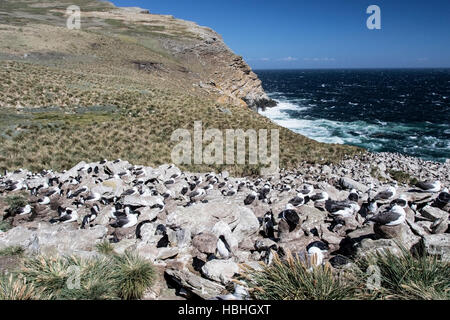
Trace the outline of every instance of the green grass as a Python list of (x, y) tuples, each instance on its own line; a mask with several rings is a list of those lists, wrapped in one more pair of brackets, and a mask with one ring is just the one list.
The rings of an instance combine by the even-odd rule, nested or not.
[(366, 281), (367, 276), (366, 271), (370, 265), (374, 265), (378, 267), (380, 272), (381, 287), (377, 290), (373, 290), (371, 294), (374, 298), (383, 299), (406, 300), (450, 300), (450, 263), (441, 261), (435, 256), (430, 256), (426, 254), (421, 249), (420, 253), (413, 254), (404, 248), (401, 248), (401, 255), (396, 255), (389, 251), (385, 253), (373, 253), (356, 262), (357, 265), (362, 272), (357, 274), (362, 281)]
[(17, 194), (19, 195), (13, 195), (6, 197), (5, 202), (8, 204), (9, 208), (7, 209), (9, 212), (14, 214), (17, 210), (26, 206), (28, 202), (27, 201), (26, 197), (23, 195)]
[(33, 285), (26, 282), (24, 278), (19, 275), (12, 274), (6, 275), (0, 274), (0, 300), (39, 300), (41, 297), (41, 293)]
[(416, 181), (412, 179), (415, 179), (409, 175), (408, 173), (401, 171), (393, 170), (389, 170), (388, 172), (393, 179), (400, 183), (407, 184), (413, 184), (412, 182)]
[(113, 278), (120, 298), (128, 300), (137, 299), (142, 297), (146, 289), (150, 287), (155, 277), (155, 272), (152, 266), (146, 261), (135, 254), (127, 252), (122, 255), (118, 255), (113, 257), (114, 264), (113, 265), (114, 271)]
[(400, 246), (402, 254), (396, 255), (389, 251), (370, 254), (352, 261), (352, 267), (339, 270), (333, 269), (327, 264), (309, 271), (309, 266), (303, 262), (289, 254), (282, 260), (276, 255), (272, 265), (263, 267), (259, 272), (249, 268), (244, 274), (244, 279), (248, 282), (252, 296), (257, 299), (270, 300), (336, 300), (340, 299), (391, 300), (450, 300), (450, 263), (439, 260), (436, 256), (430, 256), (424, 253), (424, 250), (415, 250), (414, 254)]
[(23, 255), (24, 251), (24, 248), (20, 246), (12, 246), (1, 249), (0, 250), (0, 256), (19, 256)]
[(334, 274), (330, 265), (326, 265), (322, 267), (317, 267), (310, 271), (308, 265), (297, 257), (288, 254), (287, 259), (282, 260), (277, 256), (273, 259), (273, 263), (269, 266), (265, 266), (262, 271), (258, 271), (250, 272), (246, 278), (249, 284), (253, 297), (260, 300), (335, 300), (350, 299), (355, 297), (357, 293), (357, 289), (352, 283), (348, 283), (343, 279)]
[(2, 220), (4, 221), (0, 221), (0, 231), (6, 232), (12, 228), (12, 226), (10, 222), (6, 220)]
[(43, 256), (31, 257), (24, 260), (23, 265), (16, 273), (25, 279), (26, 283), (39, 290), (42, 299), (73, 300), (129, 299), (141, 299), (144, 293), (153, 283), (155, 273), (153, 267), (149, 262), (138, 256), (130, 253), (105, 257), (100, 257), (85, 259), (73, 256), (69, 257), (49, 257)]

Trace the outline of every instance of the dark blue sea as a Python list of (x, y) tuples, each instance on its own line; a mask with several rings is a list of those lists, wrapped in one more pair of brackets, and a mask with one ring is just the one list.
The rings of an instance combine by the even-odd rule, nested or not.
[(443, 161), (450, 157), (450, 69), (384, 69), (353, 70), (262, 70), (256, 71), (270, 97), (278, 102), (277, 107), (258, 111), (280, 125), (321, 142), (353, 145), (360, 146), (374, 152), (398, 152), (428, 160)]

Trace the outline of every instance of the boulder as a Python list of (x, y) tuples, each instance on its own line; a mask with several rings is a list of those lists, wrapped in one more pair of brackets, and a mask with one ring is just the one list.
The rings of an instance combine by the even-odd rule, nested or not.
[(230, 229), (234, 227), (239, 223), (240, 215), (241, 217), (240, 211), (245, 208), (233, 204), (227, 205), (223, 203), (198, 203), (188, 207), (179, 207), (167, 216), (166, 225), (172, 228), (183, 228), (190, 229), (192, 235), (194, 236), (202, 232), (211, 230), (218, 221), (222, 221), (230, 225)]
[(203, 232), (195, 236), (192, 241), (192, 245), (198, 250), (203, 253), (212, 254), (214, 254), (216, 250), (217, 246), (217, 242), (218, 240), (217, 236), (212, 233), (207, 232)]
[(151, 207), (146, 207), (139, 209), (140, 214), (138, 218), (138, 223), (144, 221), (150, 221), (154, 220), (157, 216), (160, 210), (156, 208), (154, 209), (149, 208)]
[(356, 245), (356, 257), (363, 257), (369, 254), (381, 253), (385, 253), (388, 251), (396, 255), (401, 255), (401, 250), (393, 239), (382, 239), (374, 240), (368, 238), (364, 239)]
[(164, 198), (159, 196), (154, 196), (148, 195), (144, 196), (140, 195), (131, 195), (129, 196), (125, 196), (123, 202), (124, 205), (135, 206), (135, 207), (146, 206), (152, 206), (164, 200)]
[(134, 239), (122, 239), (121, 241), (112, 244), (115, 253), (116, 252), (118, 254), (122, 254), (126, 252), (126, 251), (130, 249), (132, 250), (136, 244), (136, 240)]
[(259, 251), (265, 251), (269, 249), (269, 248), (274, 250), (276, 251), (277, 246), (276, 242), (270, 239), (266, 238), (262, 239), (260, 239), (255, 242), (254, 248)]
[(220, 294), (225, 290), (224, 286), (220, 284), (201, 277), (190, 272), (185, 270), (166, 269), (165, 272), (166, 275), (173, 280), (181, 287), (204, 299), (210, 299), (215, 297)]
[(434, 234), (423, 237), (423, 244), (426, 252), (431, 255), (436, 255), (440, 257), (443, 261), (450, 262), (450, 236), (449, 232), (444, 234)]
[(73, 255), (71, 254), (87, 255), (96, 254), (96, 244), (107, 235), (107, 228), (99, 225), (89, 229), (75, 229), (70, 225), (51, 225), (44, 223), (39, 223), (32, 229), (28, 229), (21, 226), (16, 227), (0, 235), (0, 249), (11, 246), (20, 246), (29, 251), (36, 252), (38, 251), (44, 254)]
[(240, 215), (239, 222), (232, 232), (239, 244), (243, 241), (248, 237), (252, 236), (258, 232), (260, 227), (259, 222), (257, 218), (251, 209), (244, 207), (240, 207), (241, 210), (239, 212)]
[(64, 173), (60, 175), (59, 179), (63, 182), (71, 178), (74, 178), (78, 176), (78, 170), (86, 166), (86, 162), (82, 161)]
[(212, 280), (224, 284), (228, 283), (236, 273), (239, 273), (239, 267), (236, 263), (231, 260), (219, 260), (215, 259), (207, 262), (205, 264), (201, 269), (203, 275)]
[(170, 247), (166, 248), (159, 248), (158, 250), (158, 254), (156, 259), (163, 260), (164, 260), (176, 257), (178, 255), (179, 251), (179, 249), (175, 247), (170, 248)]
[(302, 219), (301, 226), (302, 230), (308, 235), (310, 234), (311, 230), (315, 228), (319, 228), (321, 224), (323, 224), (325, 219), (328, 215), (326, 213), (314, 207), (307, 205), (303, 206), (301, 206), (298, 210), (298, 214), (299, 214), (301, 221)]
[(355, 189), (361, 192), (365, 193), (367, 192), (369, 188), (365, 185), (352, 179), (349, 177), (341, 177), (339, 181), (340, 186), (346, 189)]
[(404, 224), (400, 224), (395, 226), (390, 226), (375, 224), (374, 227), (374, 231), (380, 238), (387, 239), (401, 239), (403, 236), (404, 231), (405, 233), (405, 226)]
[(440, 219), (448, 219), (449, 214), (447, 212), (440, 209), (436, 207), (429, 206), (425, 206), (422, 210), (421, 212), (422, 216), (429, 219), (433, 221)]
[(402, 224), (395, 226), (381, 226), (375, 223), (374, 227), (374, 231), (376, 235), (382, 238), (395, 240), (402, 244), (405, 248), (409, 249), (420, 241), (420, 237), (415, 235), (411, 230), (406, 224)]

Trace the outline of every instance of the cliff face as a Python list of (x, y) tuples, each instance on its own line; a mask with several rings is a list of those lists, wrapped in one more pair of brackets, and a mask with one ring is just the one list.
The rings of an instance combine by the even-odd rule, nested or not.
[[(0, 52), (10, 59), (26, 57), (36, 63), (66, 65), (70, 64), (70, 68), (82, 68), (90, 64), (96, 69), (107, 66), (101, 72), (111, 72), (115, 69), (137, 69), (155, 80), (165, 82), (163, 87), (171, 86), (176, 89), (200, 92), (213, 98), (219, 103), (225, 103), (254, 108), (275, 105), (265, 93), (258, 78), (242, 58), (234, 54), (226, 45), (219, 34), (208, 28), (200, 26), (193, 22), (176, 19), (172, 16), (151, 14), (149, 10), (138, 8), (119, 8), (108, 2), (93, 0), (51, 0), (43, 2), (35, 0), (1, 0), (0, 5), (0, 23), (10, 26), (0, 32), (0, 37), (4, 45), (0, 45)], [(66, 26), (68, 16), (66, 10), (69, 5), (78, 5), (81, 11), (81, 30), (69, 30)], [(159, 85), (149, 81), (150, 86)], [(12, 42), (11, 37), (17, 39)], [(14, 31), (11, 26), (17, 27)]]
[(209, 28), (200, 26), (193, 22), (173, 18), (172, 16), (150, 14), (148, 10), (137, 8), (116, 8), (106, 12), (92, 12), (89, 16), (113, 19), (142, 26), (151, 26), (153, 32), (147, 36), (152, 38), (160, 49), (180, 63), (194, 85), (210, 92), (218, 96), (217, 101), (221, 103), (230, 103), (236, 105), (248, 106), (253, 109), (274, 106), (275, 102), (269, 98), (262, 88), (261, 82), (242, 57), (233, 53), (224, 42), (221, 36)]
[(198, 75), (201, 79), (198, 85), (219, 95), (218, 102), (226, 102), (239, 105), (247, 105), (254, 109), (274, 106), (275, 102), (269, 98), (262, 88), (261, 82), (242, 57), (235, 54), (230, 50), (224, 42), (221, 36), (209, 28), (199, 26), (188, 21), (177, 20), (177, 23), (184, 25), (189, 32), (198, 36), (197, 40), (191, 41), (186, 41), (182, 38), (162, 38), (160, 39), (164, 47), (176, 57), (180, 59), (190, 68), (198, 71)]

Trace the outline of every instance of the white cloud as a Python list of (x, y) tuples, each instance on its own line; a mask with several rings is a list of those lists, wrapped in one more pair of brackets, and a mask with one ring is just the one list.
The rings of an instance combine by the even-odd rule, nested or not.
[(283, 61), (288, 61), (286, 62), (296, 61), (299, 59), (294, 57), (288, 56), (290, 57), (286, 57), (278, 60)]
[(315, 58), (305, 58), (302, 60), (307, 61), (312, 61), (317, 62), (322, 61), (326, 62), (330, 61), (334, 61), (337, 59), (333, 58), (324, 57), (326, 58), (313, 57)]

